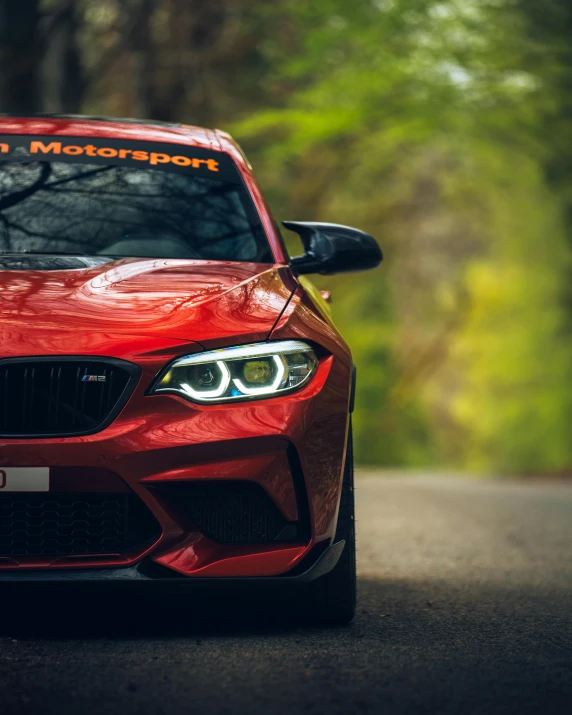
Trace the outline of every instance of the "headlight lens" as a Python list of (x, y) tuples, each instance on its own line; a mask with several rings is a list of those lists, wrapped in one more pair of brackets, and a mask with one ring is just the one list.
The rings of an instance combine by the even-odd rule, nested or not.
[(151, 388), (150, 393), (174, 393), (193, 401), (203, 403), (216, 403), (237, 400), (252, 400), (293, 391), (309, 381), (317, 368), (318, 360), (312, 348), (304, 342), (291, 340), (248, 345), (206, 352), (176, 359), (158, 379)]

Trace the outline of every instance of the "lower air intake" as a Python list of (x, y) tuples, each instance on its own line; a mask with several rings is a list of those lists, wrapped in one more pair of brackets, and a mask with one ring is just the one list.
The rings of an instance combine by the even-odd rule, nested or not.
[(300, 540), (298, 532), (299, 522), (288, 522), (261, 486), (253, 482), (243, 481), (211, 481), (180, 484), (161, 485), (156, 491), (167, 501), (169, 510), (186, 523), (186, 528), (197, 530), (216, 542), (228, 544), (255, 544), (275, 542), (290, 542)]

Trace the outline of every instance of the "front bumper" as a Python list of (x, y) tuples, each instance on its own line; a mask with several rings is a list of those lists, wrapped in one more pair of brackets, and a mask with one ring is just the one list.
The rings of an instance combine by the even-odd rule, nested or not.
[(191, 578), (178, 575), (167, 569), (157, 567), (145, 561), (130, 567), (114, 568), (58, 570), (57, 569), (39, 570), (0, 571), (0, 584), (7, 586), (11, 584), (59, 585), (63, 584), (94, 587), (102, 586), (106, 589), (157, 591), (164, 593), (184, 591), (193, 593), (210, 592), (231, 587), (239, 589), (296, 588), (313, 581), (327, 574), (336, 566), (345, 545), (345, 541), (340, 541), (326, 547), (318, 556), (309, 561), (305, 560), (298, 567), (287, 574), (278, 576), (242, 577), (197, 577)]
[[(129, 490), (137, 495), (159, 523), (160, 535), (153, 542), (128, 553), (93, 555), (0, 557), (1, 581), (35, 578), (47, 573), (58, 579), (87, 573), (102, 576), (108, 572), (130, 581), (136, 572), (138, 581), (157, 581), (146, 577), (144, 565), (151, 563), (184, 580), (257, 579), (280, 576), (318, 558), (333, 539), (340, 492), (348, 414), (349, 366), (333, 356), (323, 358), (312, 382), (296, 394), (248, 403), (200, 406), (171, 395), (146, 395), (147, 389), (160, 369), (171, 359), (197, 348), (170, 340), (149, 350), (149, 341), (130, 339), (129, 350), (113, 353), (108, 335), (104, 355), (132, 361), (142, 367), (142, 377), (121, 414), (104, 431), (80, 437), (0, 441), (0, 466), (51, 467), (56, 491), (73, 494)], [(288, 523), (305, 525), (297, 542), (254, 544), (217, 542), (192, 526), (164, 495), (165, 486), (202, 482), (248, 481), (260, 485)]]

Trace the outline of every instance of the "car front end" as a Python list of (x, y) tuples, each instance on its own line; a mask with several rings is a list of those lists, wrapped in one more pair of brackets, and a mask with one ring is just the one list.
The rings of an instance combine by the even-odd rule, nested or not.
[[(348, 470), (350, 417), (355, 376), (350, 351), (333, 326), (328, 307), (316, 291), (304, 285), (286, 253), (280, 235), (241, 152), (224, 133), (188, 128), (169, 128), (73, 119), (0, 119), (0, 208), (4, 222), (0, 265), (0, 583), (66, 581), (192, 587), (232, 584), (304, 584), (333, 571), (346, 547), (339, 528), (344, 489), (352, 491)], [(338, 247), (372, 239), (359, 232), (338, 236), (330, 224), (298, 224), (304, 243), (335, 241)], [(371, 248), (374, 263), (382, 257)]]

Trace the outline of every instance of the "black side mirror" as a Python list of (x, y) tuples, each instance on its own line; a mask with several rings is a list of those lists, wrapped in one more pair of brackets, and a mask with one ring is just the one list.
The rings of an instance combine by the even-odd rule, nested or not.
[(291, 258), (291, 266), (295, 273), (300, 274), (314, 273), (329, 274), (366, 270), (377, 266), (381, 263), (383, 256), (380, 248), (373, 237), (357, 229), (341, 225), (326, 223), (283, 221), (284, 228), (299, 234), (305, 249), (305, 254)]

